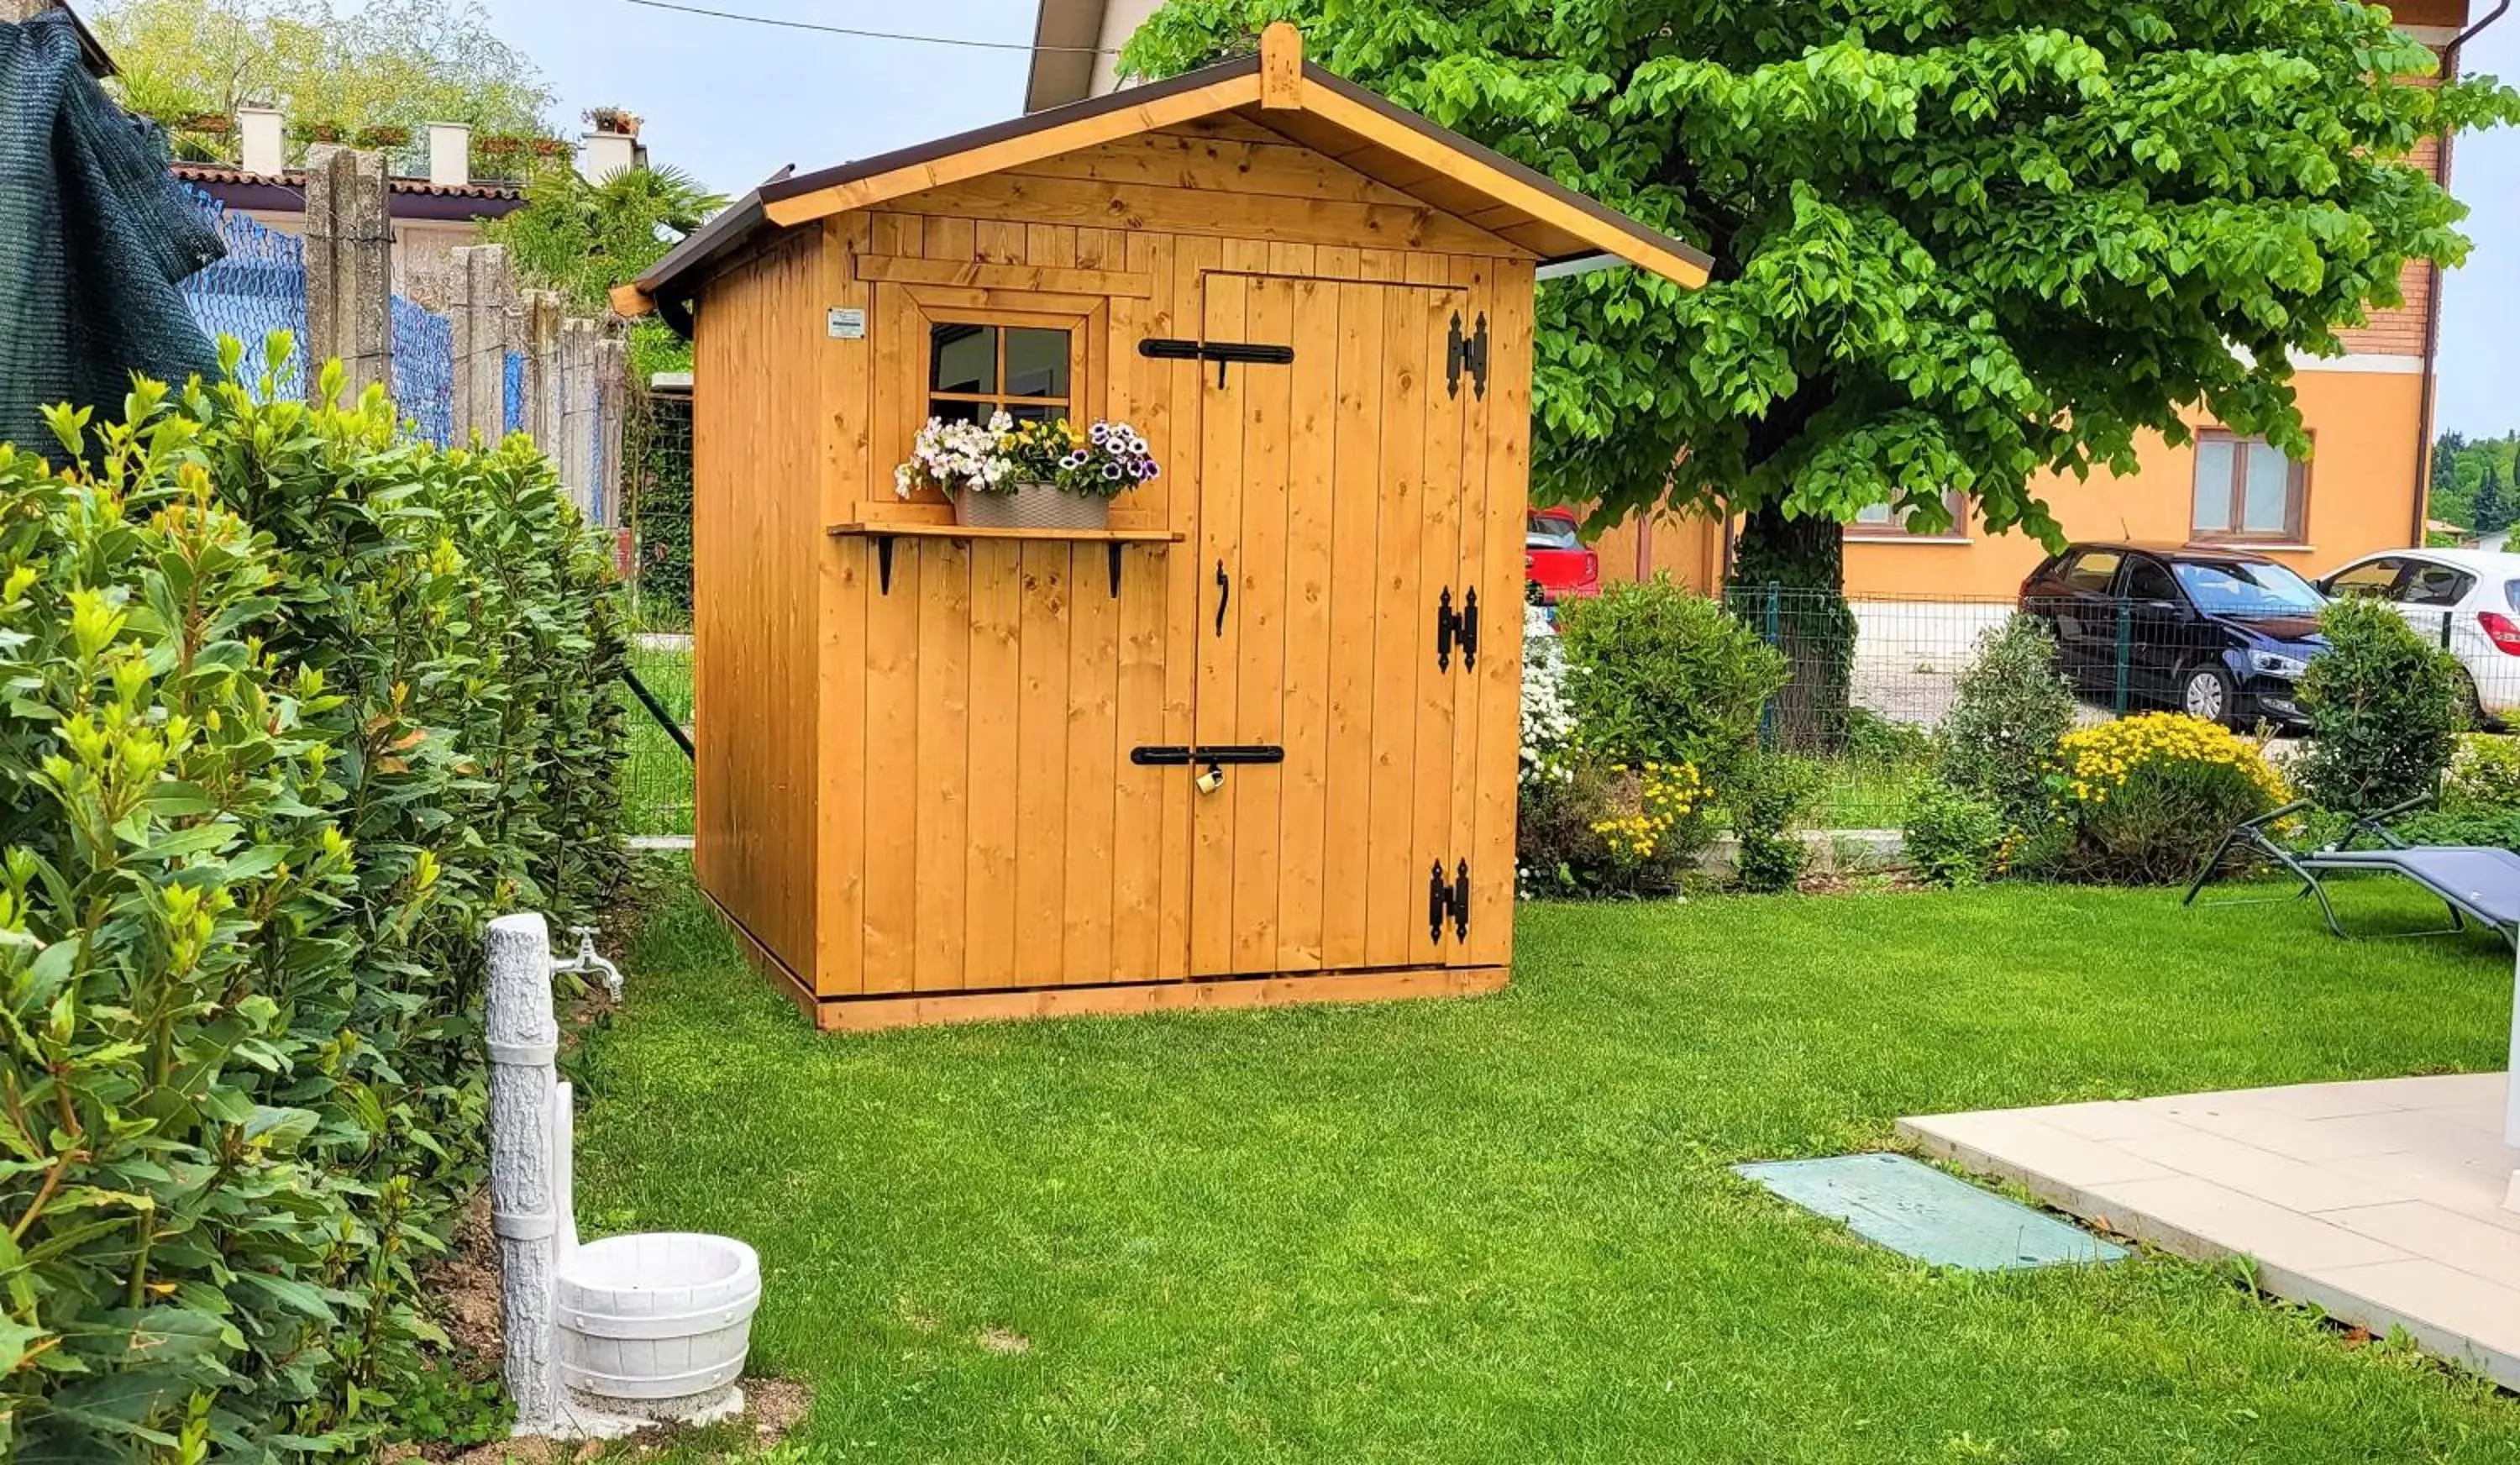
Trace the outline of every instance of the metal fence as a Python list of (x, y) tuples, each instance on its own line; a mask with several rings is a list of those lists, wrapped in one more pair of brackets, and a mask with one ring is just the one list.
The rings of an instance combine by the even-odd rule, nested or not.
[(2206, 616), (2155, 599), (2101, 596), (2038, 599), (1862, 598), (1841, 603), (1822, 593), (1755, 587), (1734, 590), (1728, 603), (1735, 616), (1787, 655), (1790, 680), (1766, 710), (1763, 733), (1771, 745), (1818, 759), (1831, 771), (1830, 787), (1813, 822), (1829, 827), (1895, 827), (1931, 764), (1930, 734), (1945, 721), (1985, 637), (2025, 608), (2048, 628), (2086, 724), (2150, 711), (2184, 711), (2245, 731), (2278, 735), (2297, 732), (2302, 721), (2295, 688), (2309, 652), (2299, 640), (2317, 630), (2308, 615)]
[(450, 321), (397, 294), (391, 298), (391, 389), (396, 410), (427, 439), (443, 447), (453, 443), (453, 333)]
[(224, 257), (186, 279), (181, 286), (198, 322), (213, 339), (223, 334), (237, 338), (246, 348), (248, 383), (256, 377), (263, 342), (272, 332), (289, 331), (294, 345), (274, 386), (282, 398), (302, 397), (305, 391), (306, 291), (303, 247), (300, 238), (270, 229), (246, 215), (232, 213), (206, 194), (188, 185), (181, 185), (210, 222), (227, 249)]

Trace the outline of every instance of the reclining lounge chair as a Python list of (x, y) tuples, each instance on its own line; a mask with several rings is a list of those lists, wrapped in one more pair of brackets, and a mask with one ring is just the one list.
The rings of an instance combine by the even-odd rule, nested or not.
[[(2274, 826), (2309, 810), (2306, 801), (2288, 805), (2241, 824), (2222, 841), (2186, 892), (2182, 905), (2195, 905), (2200, 892), (2223, 871), (2232, 850), (2242, 847), (2283, 867), (2300, 880), (2302, 887), (2284, 900), (2315, 896), (2332, 932), (2346, 938), (2321, 877), (2346, 872), (2395, 874), (2422, 886), (2447, 906), (2452, 923), (2436, 930), (2390, 934), (2428, 935), (2460, 933), (2471, 922), (2497, 932), (2520, 951), (2520, 854), (2496, 846), (2412, 846), (2391, 832), (2388, 821), (2431, 802), (2421, 797), (2375, 815), (2355, 819), (2335, 842), (2308, 851), (2290, 849), (2273, 835)], [(2362, 838), (2376, 842), (2370, 847), (2355, 848)], [(2245, 899), (2219, 904), (2249, 904)]]

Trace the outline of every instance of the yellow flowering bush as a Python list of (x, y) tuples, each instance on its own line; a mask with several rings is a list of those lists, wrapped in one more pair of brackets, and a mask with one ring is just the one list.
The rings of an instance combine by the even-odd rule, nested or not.
[(2079, 878), (2130, 883), (2166, 883), (2187, 879), (2229, 828), (2288, 801), (2292, 792), (2257, 743), (2209, 721), (2179, 713), (2148, 713), (2070, 732), (2058, 743), (2057, 811), (2073, 834), (2060, 873)]
[(1566, 778), (1525, 790), (1516, 853), (1524, 886), (1529, 893), (1594, 897), (1642, 897), (1674, 894), (1710, 842), (1710, 787), (1693, 764), (1650, 761), (1631, 765), (1603, 763), (1578, 755), (1565, 761)]

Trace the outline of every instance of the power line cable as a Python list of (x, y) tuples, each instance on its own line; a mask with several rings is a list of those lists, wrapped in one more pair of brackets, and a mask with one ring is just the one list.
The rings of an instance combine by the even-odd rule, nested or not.
[(1082, 46), (1039, 45), (913, 34), (844, 26), (712, 9), (665, 0), (625, 0), (631, 4), (649, 8), (783, 28), (820, 32), (854, 37), (1000, 51), (1032, 52), (1038, 51), (1097, 55), (1117, 55), (1113, 49)]

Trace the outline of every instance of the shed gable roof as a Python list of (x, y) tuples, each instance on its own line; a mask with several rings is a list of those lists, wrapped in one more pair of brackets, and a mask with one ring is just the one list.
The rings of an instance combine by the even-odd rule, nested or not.
[(676, 290), (765, 227), (793, 226), (1230, 111), (1372, 179), (1467, 220), (1547, 264), (1610, 254), (1692, 289), (1706, 282), (1709, 256), (1304, 60), (1293, 26), (1272, 25), (1259, 53), (1161, 82), (1033, 114), (914, 148), (765, 183), (678, 245), (638, 281), (613, 291), (615, 309), (632, 316), (682, 296)]

